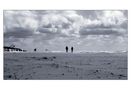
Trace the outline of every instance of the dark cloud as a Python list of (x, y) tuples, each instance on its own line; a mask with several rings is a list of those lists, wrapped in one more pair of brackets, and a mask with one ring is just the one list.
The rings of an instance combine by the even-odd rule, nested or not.
[(53, 34), (53, 32), (48, 29), (53, 29), (51, 28), (40, 28), (37, 30), (41, 33), (49, 34), (47, 33)]
[(41, 28), (52, 28), (52, 24), (50, 23), (46, 25), (41, 26), (43, 27)]
[(116, 30), (100, 30), (88, 29), (84, 29), (79, 31), (80, 35), (121, 35), (121, 33)]
[[(68, 29), (71, 25), (71, 23), (62, 23), (62, 28), (64, 29)], [(58, 28), (59, 28), (59, 27), (58, 26)]]
[(33, 31), (23, 28), (19, 27), (14, 27), (16, 28), (10, 28), (12, 29), (8, 30), (9, 31), (4, 33), (4, 37), (9, 38), (9, 37), (20, 38), (27, 38), (33, 35)]

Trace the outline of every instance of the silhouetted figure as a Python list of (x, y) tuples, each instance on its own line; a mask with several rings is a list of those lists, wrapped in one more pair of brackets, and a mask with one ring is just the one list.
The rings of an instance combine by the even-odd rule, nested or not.
[(36, 48), (33, 50), (36, 51)]
[(73, 54), (73, 47), (71, 47), (71, 51)]
[(68, 52), (68, 47), (66, 46), (65, 50), (66, 48), (66, 52)]

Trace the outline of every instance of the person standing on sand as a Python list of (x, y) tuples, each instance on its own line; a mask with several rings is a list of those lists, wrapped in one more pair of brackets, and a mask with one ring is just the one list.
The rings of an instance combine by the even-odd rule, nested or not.
[(68, 46), (66, 46), (65, 50), (66, 48), (66, 52), (68, 52)]
[(37, 49), (35, 47), (34, 51), (36, 52)]
[(73, 54), (73, 47), (71, 47), (71, 51)]

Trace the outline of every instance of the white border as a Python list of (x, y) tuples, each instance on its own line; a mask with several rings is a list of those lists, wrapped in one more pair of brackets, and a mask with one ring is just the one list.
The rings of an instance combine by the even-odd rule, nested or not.
[(130, 38), (131, 40), (130, 34), (131, 34), (129, 30), (131, 29), (130, 27), (131, 21), (130, 23), (131, 18), (129, 16), (131, 16), (130, 10), (131, 12), (130, 5), (130, 0), (1, 0), (0, 3), (0, 44), (0, 90), (40, 90), (38, 89), (43, 90), (64, 90), (84, 90), (82, 89), (89, 90), (89, 89), (94, 90), (131, 90), (130, 85), (131, 81), (130, 80), (130, 67), (131, 69), (130, 62), (130, 51), (129, 51), (128, 68), (129, 69), (128, 80), (59, 80), (36, 80), (19, 80), (21, 81), (15, 80), (3, 80), (3, 39), (3, 10), (16, 9), (18, 10), (23, 9), (33, 9), (37, 10), (37, 9), (41, 10), (46, 9), (44, 10), (51, 9), (56, 10), (67, 9), (72, 9), (79, 10), (77, 9), (94, 10), (98, 10), (103, 9), (101, 10), (112, 9), (114, 10), (119, 9), (126, 9), (128, 10), (128, 27), (129, 25), (128, 32), (128, 41), (129, 39), (128, 46), (129, 46), (128, 49), (129, 50), (131, 50), (130, 46), (131, 46)]

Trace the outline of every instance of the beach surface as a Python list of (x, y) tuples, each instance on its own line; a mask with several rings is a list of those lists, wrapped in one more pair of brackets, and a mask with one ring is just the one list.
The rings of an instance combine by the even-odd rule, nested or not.
[(128, 72), (127, 74), (128, 68), (126, 67), (128, 67), (127, 53), (4, 53), (4, 80), (127, 80), (128, 78)]

